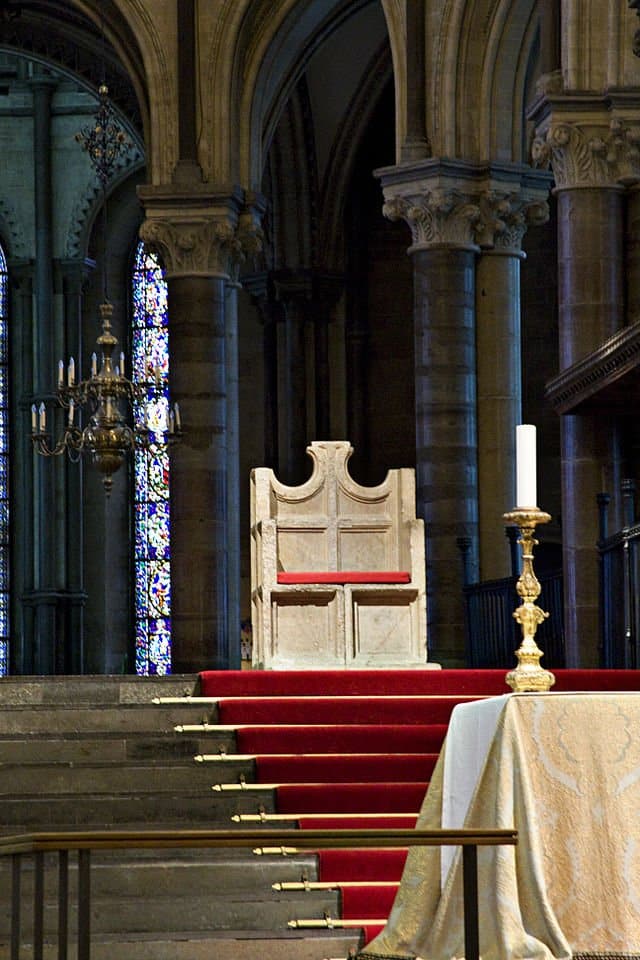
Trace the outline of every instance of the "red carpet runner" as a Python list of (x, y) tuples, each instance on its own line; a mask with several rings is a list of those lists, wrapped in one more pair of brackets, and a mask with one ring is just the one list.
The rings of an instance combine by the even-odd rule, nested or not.
[[(236, 727), (237, 753), (255, 755), (257, 783), (274, 784), (278, 813), (291, 815), (301, 828), (414, 826), (453, 708), (458, 702), (506, 693), (505, 670), (422, 670), (266, 671), (207, 671), (200, 674), (200, 695), (218, 698), (218, 723)], [(362, 920), (365, 943), (377, 934), (381, 926), (367, 921), (387, 918), (402, 871), (407, 850), (350, 851), (326, 850), (318, 853), (320, 882), (334, 882), (341, 891), (342, 920)], [(557, 670), (555, 690), (640, 690), (640, 671), (613, 671)]]

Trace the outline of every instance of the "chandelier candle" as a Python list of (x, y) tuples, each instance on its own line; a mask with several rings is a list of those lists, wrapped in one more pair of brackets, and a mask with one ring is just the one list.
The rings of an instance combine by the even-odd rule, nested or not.
[(521, 424), (516, 427), (516, 478), (517, 482), (516, 497), (517, 509), (529, 508), (537, 506), (536, 426), (528, 424)]

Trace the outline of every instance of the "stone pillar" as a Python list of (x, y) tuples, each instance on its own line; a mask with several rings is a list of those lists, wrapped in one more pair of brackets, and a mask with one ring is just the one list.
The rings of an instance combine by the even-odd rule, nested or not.
[[(404, 219), (412, 229), (413, 243), (409, 251), (414, 263), (414, 297), (417, 511), (425, 520), (427, 572), (427, 624), (431, 658), (456, 667), (464, 662), (465, 646), (462, 570), (458, 543), (469, 543), (465, 566), (471, 581), (478, 580), (478, 424), (476, 358), (476, 263), (479, 238), (486, 247), (504, 233), (505, 251), (510, 249), (509, 231), (519, 230), (525, 217), (523, 209), (535, 203), (544, 207), (549, 179), (528, 182), (529, 171), (521, 167), (481, 167), (434, 159), (379, 171), (385, 195), (384, 214), (392, 219)], [(513, 273), (505, 257), (502, 265), (497, 257), (495, 266), (480, 271), (482, 280), (493, 269), (497, 300), (514, 307)], [(512, 504), (506, 503), (489, 534), (493, 547), (502, 535), (501, 514)], [(483, 358), (485, 402), (489, 394), (489, 358)], [(503, 364), (502, 343), (491, 343), (491, 353)], [(507, 343), (507, 359), (513, 377), (515, 346)], [(514, 406), (513, 400), (507, 425), (501, 426), (500, 441), (504, 445)], [(515, 325), (511, 317), (503, 325)]]
[[(558, 210), (559, 332), (561, 372), (583, 359), (624, 324), (624, 189), (616, 183), (615, 150), (606, 149), (606, 129), (586, 129), (582, 123), (552, 122), (537, 149), (551, 159), (556, 179)], [(609, 490), (620, 457), (618, 424), (609, 417), (568, 414), (561, 418), (561, 468), (564, 592), (566, 666), (597, 667), (599, 633), (597, 540), (598, 534), (597, 494), (610, 491), (616, 497), (618, 490)]]
[(184, 426), (183, 441), (174, 449), (171, 461), (171, 546), (173, 671), (178, 672), (225, 668), (229, 658), (227, 523), (227, 421), (225, 335), (225, 277), (184, 275), (167, 273), (171, 353), (171, 395), (180, 405)]
[(234, 270), (232, 278), (226, 283), (225, 330), (226, 390), (227, 408), (227, 533), (228, 589), (229, 651), (228, 665), (230, 669), (241, 669), (240, 643), (241, 626), (240, 579), (240, 540), (241, 534), (240, 517), (241, 485), (240, 468), (239, 374), (238, 353), (238, 291), (241, 287), (236, 278), (237, 270)]
[(314, 334), (314, 348), (315, 424), (314, 439), (331, 439), (331, 386), (329, 344), (329, 331), (332, 311), (342, 291), (343, 283), (342, 278), (330, 276), (315, 276), (313, 282), (313, 297), (311, 306)]
[(407, 2), (406, 7), (406, 68), (407, 72), (406, 83), (406, 132), (401, 148), (401, 161), (408, 162), (422, 159), (430, 155), (430, 145), (427, 137), (426, 122), (426, 88), (425, 65), (426, 60), (425, 39), (425, 2)]
[(640, 321), (640, 184), (636, 184), (628, 190), (627, 211), (627, 232), (625, 276), (626, 280), (627, 323), (632, 324)]
[[(83, 501), (83, 472), (81, 464), (67, 462), (60, 505), (63, 510), (64, 532), (64, 563), (65, 579), (60, 601), (64, 608), (63, 626), (65, 672), (75, 675), (85, 673), (87, 668), (85, 644), (84, 609), (87, 597), (84, 587), (84, 519), (78, 507)], [(86, 282), (95, 265), (91, 260), (65, 260), (56, 262), (56, 277), (57, 287), (62, 296), (62, 309), (63, 321), (56, 347), (56, 354), (60, 357), (74, 356), (81, 370), (85, 354), (82, 334), (83, 318), (83, 299)]]
[[(42, 399), (54, 389), (56, 373), (54, 354), (53, 281), (53, 239), (51, 154), (51, 99), (57, 82), (47, 74), (35, 76), (32, 83), (33, 103), (35, 223), (35, 264), (34, 287), (35, 298), (34, 345), (34, 383), (36, 396)], [(28, 599), (32, 611), (31, 622), (32, 667), (35, 673), (51, 674), (64, 672), (62, 652), (58, 647), (57, 617), (59, 578), (58, 564), (59, 560), (58, 545), (63, 543), (63, 518), (60, 507), (60, 487), (63, 465), (59, 463), (48, 463), (38, 458), (34, 463), (34, 561), (32, 585)]]
[(354, 449), (354, 454), (349, 464), (357, 478), (366, 477), (371, 463), (371, 433), (368, 413), (369, 399), (369, 380), (366, 359), (369, 347), (369, 326), (367, 312), (362, 303), (362, 299), (354, 295), (353, 290), (347, 288), (347, 297), (345, 329), (346, 403), (346, 417), (348, 428), (348, 437)]
[(411, 227), (414, 242), (410, 250), (414, 268), (415, 385), (416, 409), (416, 489), (418, 514), (425, 520), (427, 572), (427, 620), (432, 656), (450, 666), (463, 662), (465, 641), (462, 574), (457, 540), (462, 537), (471, 539), (471, 579), (477, 579), (478, 496), (477, 471), (475, 343), (475, 257), (478, 249), (473, 240), (473, 227), (479, 216), (479, 208), (452, 193), (434, 196), (429, 191), (419, 198), (386, 200), (384, 213), (393, 219), (404, 217)]
[[(562, 370), (581, 359), (622, 326), (624, 298), (622, 278), (623, 254), (623, 209), (621, 191), (615, 188), (558, 190), (560, 363)], [(607, 418), (606, 422), (587, 415), (568, 415), (561, 419), (561, 464), (566, 653), (568, 666), (597, 667), (599, 626), (598, 601), (598, 564), (595, 546), (598, 539), (598, 520), (595, 506), (596, 496), (611, 486), (603, 472), (619, 461), (618, 425)], [(612, 476), (615, 494), (620, 489)]]
[(502, 515), (515, 506), (515, 427), (521, 420), (521, 398), (520, 286), (519, 255), (498, 249), (484, 252), (479, 259), (476, 278), (478, 382), (478, 478), (479, 482), (480, 580), (486, 580), (508, 577), (511, 572), (510, 556), (501, 531)]
[(262, 405), (264, 422), (263, 426), (264, 438), (264, 454), (262, 464), (270, 468), (279, 476), (278, 383), (278, 318), (282, 312), (281, 305), (275, 302), (267, 272), (262, 272), (242, 277), (242, 286), (250, 295), (259, 313), (262, 325), (263, 388)]
[(476, 267), (478, 473), (479, 499), (479, 549), (480, 581), (511, 576), (511, 562), (508, 546), (503, 537), (502, 515), (515, 506), (515, 427), (521, 421), (522, 373), (520, 313), (520, 263), (524, 255), (520, 247), (528, 224), (545, 222), (548, 216), (547, 203), (529, 203), (516, 193), (512, 195), (487, 194), (481, 197), (482, 227), (478, 237), (482, 251)]
[[(244, 212), (241, 192), (230, 195), (217, 194), (203, 186), (188, 194), (174, 188), (141, 187), (139, 192), (148, 216), (139, 233), (143, 241), (157, 248), (165, 264), (168, 289), (169, 333), (172, 358), (170, 377), (171, 398), (180, 403), (183, 425), (183, 439), (172, 451), (171, 469), (172, 637), (174, 672), (193, 672), (205, 669), (223, 669), (236, 664), (236, 645), (239, 638), (239, 625), (229, 623), (229, 423), (236, 415), (229, 411), (227, 286), (234, 261), (242, 244), (239, 233), (257, 232), (250, 213)], [(236, 563), (231, 573), (236, 576)]]
[(308, 477), (309, 469), (306, 447), (313, 438), (309, 436), (307, 409), (307, 354), (306, 325), (309, 314), (312, 289), (310, 276), (305, 272), (283, 272), (274, 277), (275, 294), (284, 309), (284, 366), (278, 383), (282, 388), (282, 398), (280, 404), (280, 479), (288, 485), (298, 485)]

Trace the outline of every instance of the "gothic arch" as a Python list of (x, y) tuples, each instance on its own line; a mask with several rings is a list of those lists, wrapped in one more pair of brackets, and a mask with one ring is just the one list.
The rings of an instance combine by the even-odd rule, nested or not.
[(0, 244), (4, 250), (7, 260), (18, 259), (25, 259), (27, 255), (27, 250), (24, 238), (24, 231), (19, 217), (10, 200), (4, 197), (0, 197)]
[[(67, 237), (66, 252), (68, 257), (87, 257), (91, 235), (96, 221), (103, 206), (102, 192), (96, 178), (93, 175), (79, 194), (69, 225)], [(119, 163), (116, 173), (108, 186), (107, 199), (128, 179), (144, 168), (144, 159), (138, 146), (131, 144)]]
[[(520, 162), (523, 154), (521, 117), (524, 106), (524, 86), (535, 44), (537, 24), (537, 0), (498, 0), (497, 4), (483, 0), (445, 0), (438, 33), (428, 54), (430, 69), (427, 85), (429, 134), (434, 154), (480, 161), (491, 159)], [(480, 56), (470, 56), (471, 44)]]
[[(207, 61), (211, 64), (205, 85), (206, 96), (203, 117), (210, 117), (211, 140), (204, 145), (205, 164), (210, 176), (241, 183), (255, 190), (260, 187), (266, 153), (275, 131), (283, 107), (318, 46), (349, 17), (372, 0), (250, 0), (244, 3), (227, 3), (211, 39)], [(203, 120), (203, 138), (208, 125)]]
[[(301, 79), (285, 106), (268, 155), (265, 174), (270, 204), (270, 242), (267, 261), (270, 269), (277, 269), (283, 266), (308, 269), (313, 266), (316, 252), (316, 242), (318, 187), (314, 164), (313, 130), (310, 118), (310, 107), (306, 83)], [(295, 163), (291, 163), (291, 157), (296, 157)]]
[(123, 111), (133, 126), (143, 133), (150, 179), (154, 183), (168, 182), (177, 160), (177, 72), (175, 68), (175, 50), (168, 49), (164, 38), (175, 36), (171, 10), (153, 18), (141, 0), (49, 0), (45, 14), (40, 11), (34, 16), (27, 10), (23, 21), (20, 17), (4, 28), (1, 42), (7, 49), (18, 50), (43, 63), (51, 63), (94, 88), (100, 83), (101, 33), (104, 24), (106, 76), (112, 98)]
[[(173, 23), (165, 22), (159, 11), (153, 18), (141, 0), (108, 0), (103, 9), (95, 0), (70, 0), (97, 24), (101, 25), (101, 12), (104, 8), (105, 34), (127, 71), (135, 90), (141, 108), (149, 181), (153, 183), (169, 182), (177, 160), (177, 71), (175, 67), (175, 50), (169, 51), (161, 36), (170, 37), (175, 34)], [(164, 14), (170, 18), (173, 14), (170, 10)]]
[(343, 122), (338, 132), (334, 145), (331, 162), (326, 171), (320, 191), (322, 206), (319, 218), (318, 257), (322, 266), (331, 271), (341, 272), (344, 268), (344, 207), (349, 195), (349, 181), (353, 175), (355, 159), (363, 136), (377, 107), (380, 97), (391, 77), (392, 67), (389, 57), (389, 48), (385, 45), (370, 62), (365, 74), (365, 80), (346, 109)]
[(405, 6), (404, 0), (381, 0), (389, 37), (395, 86), (396, 144), (397, 161), (399, 161), (399, 146), (403, 141), (406, 129), (406, 106), (407, 80)]

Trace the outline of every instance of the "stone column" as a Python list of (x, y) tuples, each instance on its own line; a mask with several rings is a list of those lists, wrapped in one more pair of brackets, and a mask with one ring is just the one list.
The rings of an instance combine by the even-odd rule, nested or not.
[(226, 391), (227, 407), (227, 533), (228, 589), (229, 649), (228, 665), (230, 669), (241, 669), (240, 645), (241, 622), (240, 607), (240, 539), (241, 535), (240, 516), (241, 485), (240, 470), (240, 447), (238, 337), (238, 291), (242, 286), (237, 280), (237, 267), (226, 285), (225, 328)]
[[(479, 522), (477, 367), (476, 266), (479, 239), (485, 247), (501, 244), (508, 255), (480, 269), (481, 282), (491, 273), (496, 287), (492, 292), (507, 310), (517, 305), (512, 261), (518, 259), (511, 248), (527, 217), (523, 211), (538, 204), (545, 213), (544, 203), (548, 192), (548, 177), (539, 178), (528, 168), (516, 165), (485, 166), (434, 159), (378, 171), (385, 194), (384, 214), (392, 219), (404, 219), (412, 230), (413, 243), (409, 251), (414, 263), (414, 297), (417, 511), (425, 519), (427, 574), (427, 626), (432, 658), (454, 667), (464, 662), (465, 646), (462, 568), (458, 543), (470, 544), (464, 560), (470, 580), (478, 580)], [(502, 342), (489, 344), (496, 363), (508, 363), (515, 385), (516, 343), (507, 343), (505, 359)], [(512, 441), (506, 442), (516, 401), (507, 401), (508, 415), (501, 411), (500, 440), (501, 457), (506, 460)], [(490, 358), (482, 357), (484, 402), (498, 393), (497, 376), (490, 372)], [(490, 544), (502, 543), (501, 514), (512, 505), (507, 501), (488, 532)], [(512, 315), (500, 322), (516, 336), (516, 322)], [(494, 320), (481, 308), (482, 323)], [(487, 508), (487, 526), (494, 505)], [(483, 328), (481, 348), (487, 349)], [(486, 493), (490, 482), (484, 477)]]
[[(601, 342), (622, 326), (624, 297), (622, 280), (623, 250), (623, 209), (621, 191), (615, 188), (558, 190), (559, 269), (559, 317), (561, 369), (565, 369), (599, 346)], [(568, 666), (597, 667), (599, 626), (598, 603), (598, 564), (595, 546), (598, 538), (597, 512), (594, 506), (597, 494), (603, 491), (603, 471), (618, 461), (618, 424), (585, 415), (568, 415), (561, 419), (561, 464), (566, 653)], [(604, 487), (610, 487), (605, 478)]]
[[(551, 159), (555, 175), (558, 209), (559, 331), (561, 372), (583, 359), (624, 324), (624, 189), (616, 183), (615, 151), (606, 149), (607, 129), (587, 129), (580, 123), (552, 122), (539, 149)], [(597, 495), (609, 487), (608, 473), (619, 460), (618, 424), (607, 417), (568, 414), (561, 418), (561, 471), (566, 664), (570, 667), (597, 667), (599, 630), (597, 541), (598, 533)]]
[(183, 425), (183, 440), (173, 449), (171, 465), (172, 635), (174, 673), (225, 668), (235, 661), (233, 637), (239, 633), (239, 624), (229, 624), (228, 508), (229, 428), (227, 345), (227, 289), (231, 267), (240, 243), (238, 233), (243, 196), (217, 194), (205, 188), (187, 195), (173, 188), (144, 187), (139, 190), (148, 216), (141, 229), (141, 238), (158, 249), (164, 261), (167, 275), (172, 399), (180, 403)]
[(284, 363), (278, 386), (283, 388), (280, 406), (280, 479), (287, 484), (298, 485), (306, 479), (310, 470), (305, 448), (313, 438), (309, 436), (307, 412), (307, 369), (306, 324), (309, 314), (312, 290), (310, 277), (307, 272), (290, 272), (281, 271), (274, 278), (274, 285), (277, 298), (284, 310)]
[(632, 324), (640, 321), (640, 184), (636, 184), (628, 190), (627, 213), (627, 234), (625, 275), (626, 279), (627, 323)]
[(547, 203), (529, 202), (517, 193), (510, 195), (489, 193), (481, 197), (482, 227), (478, 237), (482, 251), (476, 267), (477, 380), (479, 522), (479, 549), (480, 581), (511, 576), (511, 561), (508, 545), (503, 538), (502, 515), (515, 506), (515, 427), (521, 421), (522, 379), (520, 293), (520, 264), (524, 254), (521, 249), (523, 237), (529, 223), (544, 223), (548, 217)]
[(264, 440), (264, 454), (262, 464), (270, 468), (279, 476), (278, 383), (278, 320), (282, 313), (282, 306), (275, 301), (269, 275), (265, 271), (242, 277), (242, 286), (250, 295), (259, 313), (262, 325), (263, 389), (262, 401)]
[[(51, 101), (56, 82), (49, 74), (36, 75), (32, 83), (33, 103), (35, 221), (35, 246), (36, 250), (34, 284), (36, 314), (34, 324), (34, 384), (36, 393), (41, 400), (54, 390), (56, 373), (54, 353), (53, 280), (53, 238), (51, 152)], [(31, 642), (33, 649), (32, 667), (35, 673), (50, 674), (65, 672), (61, 650), (58, 645), (57, 617), (59, 577), (59, 562), (58, 545), (63, 543), (63, 519), (60, 509), (60, 487), (63, 465), (38, 459), (35, 463), (33, 511), (35, 519), (34, 563), (32, 586), (28, 600), (32, 608), (32, 627)]]
[(426, 88), (425, 65), (426, 61), (425, 38), (425, 2), (407, 2), (406, 7), (406, 68), (407, 72), (406, 83), (406, 131), (401, 148), (401, 161), (406, 162), (423, 159), (431, 154), (426, 127)]
[[(84, 609), (87, 597), (84, 586), (84, 518), (76, 506), (83, 502), (83, 471), (80, 464), (68, 463), (65, 481), (65, 579), (63, 599), (66, 608), (65, 623), (66, 640), (65, 647), (66, 671), (72, 674), (83, 674), (87, 668), (85, 642)], [(93, 260), (57, 260), (57, 282), (62, 295), (63, 333), (57, 352), (60, 357), (74, 355), (81, 370), (90, 351), (85, 351), (82, 334), (83, 322), (83, 299), (87, 281), (95, 266)]]
[(470, 557), (472, 579), (477, 579), (478, 506), (475, 350), (475, 259), (478, 248), (473, 241), (473, 228), (480, 215), (479, 208), (452, 192), (434, 194), (430, 192), (411, 199), (388, 199), (383, 210), (391, 219), (404, 218), (411, 227), (414, 241), (410, 251), (414, 267), (415, 379), (416, 412), (416, 489), (418, 513), (425, 519), (427, 572), (427, 622), (433, 657), (450, 666), (463, 662), (465, 634), (461, 568), (457, 538), (470, 538), (473, 547)]
[(324, 275), (313, 277), (313, 297), (311, 306), (314, 334), (315, 422), (314, 439), (331, 439), (331, 386), (329, 344), (329, 330), (332, 312), (343, 289), (343, 281), (341, 277)]

